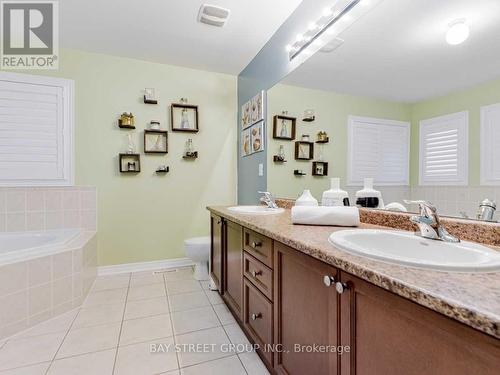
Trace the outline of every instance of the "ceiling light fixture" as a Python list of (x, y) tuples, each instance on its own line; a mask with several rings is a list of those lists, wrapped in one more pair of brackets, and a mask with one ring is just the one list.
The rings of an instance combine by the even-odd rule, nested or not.
[(466, 23), (466, 19), (457, 19), (450, 23), (448, 30), (446, 34), (446, 42), (451, 45), (457, 45), (462, 43), (467, 40), (470, 34), (470, 28)]
[[(353, 23), (357, 19), (367, 12), (383, 0), (337, 0), (334, 6), (323, 9), (320, 18), (314, 22), (309, 22), (307, 31), (299, 35), (295, 41), (289, 45), (286, 49), (289, 55), (289, 59), (292, 60), (302, 53), (309, 56), (316, 52)], [(366, 6), (360, 7), (355, 7), (362, 3)], [(319, 39), (323, 35), (328, 37)]]

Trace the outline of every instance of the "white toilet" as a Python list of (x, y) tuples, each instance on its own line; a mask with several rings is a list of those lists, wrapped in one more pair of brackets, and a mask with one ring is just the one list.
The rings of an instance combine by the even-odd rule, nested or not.
[(210, 237), (197, 237), (184, 240), (186, 256), (192, 260), (195, 263), (194, 276), (195, 279), (200, 281), (209, 279), (208, 266), (211, 242), (210, 241)]

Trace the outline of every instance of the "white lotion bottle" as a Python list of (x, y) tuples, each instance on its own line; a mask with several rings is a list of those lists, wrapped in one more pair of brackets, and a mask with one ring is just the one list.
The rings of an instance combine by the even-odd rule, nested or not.
[(295, 206), (318, 206), (318, 202), (314, 197), (308, 189), (304, 190), (302, 194), (295, 202)]
[(330, 189), (323, 192), (321, 204), (323, 206), (348, 206), (350, 205), (349, 201), (349, 197), (348, 193), (340, 188), (340, 178), (331, 178), (330, 183)]

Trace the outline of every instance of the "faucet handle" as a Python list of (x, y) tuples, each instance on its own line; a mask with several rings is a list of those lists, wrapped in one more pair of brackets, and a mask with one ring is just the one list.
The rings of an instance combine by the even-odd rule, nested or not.
[(420, 208), (421, 214), (422, 215), (426, 214), (426, 211), (429, 210), (434, 214), (438, 213), (437, 212), (437, 208), (431, 202), (423, 200), (404, 200), (404, 203), (409, 204), (418, 204)]

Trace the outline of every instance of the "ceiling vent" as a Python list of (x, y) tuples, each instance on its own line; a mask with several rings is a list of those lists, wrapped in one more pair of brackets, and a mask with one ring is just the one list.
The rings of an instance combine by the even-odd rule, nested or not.
[(200, 8), (198, 16), (198, 21), (209, 25), (219, 27), (223, 27), (227, 21), (230, 14), (230, 10), (220, 7), (214, 5), (204, 4)]
[(344, 42), (344, 40), (340, 38), (335, 38), (320, 49), (320, 52), (326, 53), (330, 53), (332, 52), (341, 46)]

